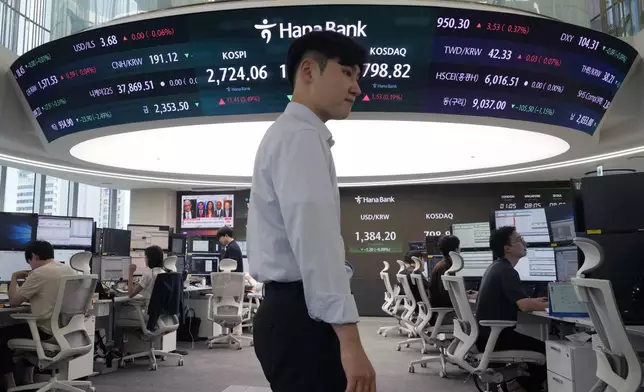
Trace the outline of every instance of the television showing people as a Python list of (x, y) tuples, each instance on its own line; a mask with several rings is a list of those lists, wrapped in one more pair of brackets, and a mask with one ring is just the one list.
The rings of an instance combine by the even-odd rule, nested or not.
[(226, 195), (182, 195), (181, 227), (185, 229), (194, 228), (219, 228), (225, 226), (233, 227), (234, 210), (233, 195), (228, 194)]

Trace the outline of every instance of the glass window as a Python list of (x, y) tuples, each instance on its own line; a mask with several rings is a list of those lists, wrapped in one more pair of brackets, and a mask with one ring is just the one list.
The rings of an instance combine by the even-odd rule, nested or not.
[(118, 190), (117, 193), (116, 223), (115, 228), (120, 229), (127, 229), (127, 225), (129, 224), (130, 212), (130, 190)]
[(90, 217), (95, 220), (97, 227), (108, 227), (109, 213), (109, 189), (97, 187), (85, 184), (79, 184), (78, 188), (77, 209), (77, 216), (82, 217)]
[(5, 187), (5, 193), (3, 210), (7, 212), (17, 212), (30, 213), (34, 211), (34, 199), (36, 174), (35, 173), (13, 168), (7, 168)]
[(45, 181), (44, 210), (40, 213), (43, 215), (54, 215), (65, 216), (68, 214), (69, 196), (70, 182), (67, 180), (46, 176)]

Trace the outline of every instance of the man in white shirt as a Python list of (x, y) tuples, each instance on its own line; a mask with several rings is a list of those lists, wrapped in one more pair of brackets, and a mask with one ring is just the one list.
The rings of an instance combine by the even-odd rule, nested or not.
[(362, 93), (357, 83), (367, 56), (366, 50), (344, 35), (330, 31), (315, 31), (295, 40), (289, 49), (286, 64), (288, 79), (294, 88), (292, 100), (284, 112), (267, 131), (258, 149), (255, 161), (249, 208), (247, 243), (251, 276), (265, 284), (264, 300), (254, 320), (254, 341), (256, 353), (273, 392), (305, 391), (310, 392), (376, 392), (375, 372), (362, 347), (357, 326), (359, 317), (345, 268), (344, 246), (340, 231), (340, 203), (335, 168), (330, 149), (334, 142), (325, 121), (345, 119), (349, 115), (354, 101)]
[[(62, 276), (73, 276), (77, 274), (70, 266), (54, 261), (54, 250), (52, 245), (45, 241), (32, 241), (25, 250), (25, 258), (32, 270), (18, 271), (13, 274), (9, 288), (8, 293), (11, 306), (18, 307), (24, 302), (30, 302), (30, 313), (39, 318), (37, 323), (40, 340), (45, 341), (52, 339), (51, 317), (56, 303)], [(16, 387), (13, 372), (14, 365), (11, 351), (8, 348), (7, 344), (9, 340), (18, 338), (33, 339), (29, 326), (25, 323), (0, 329), (0, 370), (4, 375), (6, 389)], [(33, 367), (27, 368), (27, 382), (31, 384), (33, 375)], [(19, 288), (18, 280), (26, 280)]]

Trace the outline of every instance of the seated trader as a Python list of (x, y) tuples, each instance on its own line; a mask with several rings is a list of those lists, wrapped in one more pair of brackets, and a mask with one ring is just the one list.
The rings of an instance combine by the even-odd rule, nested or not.
[[(163, 268), (164, 253), (161, 247), (154, 245), (145, 249), (144, 253), (147, 267), (150, 269), (141, 276), (138, 282), (135, 282), (134, 274), (137, 268), (136, 264), (131, 264), (129, 268), (128, 283), (128, 295), (131, 299), (139, 294), (145, 299), (145, 305), (142, 310), (146, 311), (151, 297), (157, 275), (167, 272)], [(130, 306), (123, 306), (118, 309), (117, 319), (139, 320), (138, 310)]]
[[(452, 261), (449, 255), (450, 252), (460, 252), (460, 241), (458, 237), (449, 235), (445, 235), (440, 238), (438, 242), (438, 247), (444, 258), (432, 269), (429, 285), (429, 299), (432, 307), (444, 307), (451, 308), (452, 306), (451, 300), (449, 294), (444, 286), (441, 278), (445, 273), (449, 269), (452, 267)], [(439, 315), (434, 312), (430, 321), (430, 325), (434, 325), (438, 316)]]
[[(11, 306), (18, 307), (24, 302), (30, 302), (31, 314), (38, 317), (38, 325), (40, 340), (44, 341), (52, 339), (51, 318), (58, 294), (60, 283), (63, 276), (73, 276), (77, 274), (70, 266), (54, 261), (54, 250), (51, 244), (45, 241), (32, 241), (25, 250), (25, 259), (32, 269), (15, 272), (12, 277), (8, 293)], [(16, 338), (33, 339), (27, 323), (21, 323), (0, 329), (0, 369), (3, 374), (6, 388), (12, 388), (16, 386), (13, 374), (14, 366), (13, 355), (8, 346), (8, 341)], [(26, 383), (33, 383), (33, 367), (29, 366), (27, 370)], [(18, 279), (26, 279), (20, 288), (18, 286)]]
[[(423, 260), (423, 256), (421, 251), (410, 251), (405, 254), (404, 261), (406, 268), (400, 273), (407, 276), (407, 280), (411, 289), (413, 295), (417, 303), (422, 302), (422, 298), (418, 287), (413, 280), (411, 276), (415, 267), (415, 263), (412, 257), (416, 257)], [(399, 282), (399, 291), (400, 295), (405, 295), (404, 288)], [(429, 286), (429, 282), (423, 277), (424, 284), (425, 290)], [(416, 273), (422, 273), (423, 269), (422, 263), (420, 268)]]
[[(507, 226), (498, 229), (491, 234), (490, 241), (490, 247), (497, 258), (486, 270), (482, 278), (476, 305), (476, 315), (477, 321), (486, 320), (506, 320), (517, 321), (517, 311), (529, 312), (534, 311), (543, 311), (547, 306), (547, 298), (529, 298), (522, 288), (519, 274), (514, 268), (521, 258), (525, 256), (527, 252), (525, 243), (515, 227)], [(512, 328), (504, 328), (501, 333), (496, 343), (495, 350), (523, 350), (540, 352), (545, 354), (545, 344), (541, 341), (517, 332)], [(528, 370), (531, 376), (521, 377), (516, 379), (522, 388), (530, 392), (538, 392), (542, 390), (546, 375), (545, 366), (529, 365)], [(483, 352), (490, 333), (490, 328), (479, 326), (479, 335), (476, 344), (478, 349)]]
[(243, 257), (241, 249), (238, 243), (234, 240), (233, 235), (233, 231), (229, 226), (224, 226), (217, 231), (217, 236), (220, 243), (224, 247), (224, 251), (222, 252), (221, 259), (229, 258), (237, 261), (237, 268), (231, 272), (243, 272)]

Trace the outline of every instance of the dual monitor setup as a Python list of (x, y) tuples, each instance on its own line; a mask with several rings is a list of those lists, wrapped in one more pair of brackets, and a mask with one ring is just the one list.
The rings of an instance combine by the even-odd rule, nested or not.
[[(527, 244), (527, 255), (521, 259), (515, 267), (522, 281), (528, 283), (567, 281), (576, 274), (579, 264), (579, 251), (572, 241), (575, 236), (575, 228), (572, 209), (564, 204), (545, 208), (502, 210), (495, 211), (490, 221), (452, 224), (451, 233), (460, 239), (461, 256), (464, 262), (464, 268), (456, 274), (471, 279), (480, 279), (489, 265), (496, 259), (489, 245), (491, 231), (502, 226), (514, 226)], [(438, 237), (427, 237), (425, 247), (429, 260), (430, 270), (439, 260)]]
[[(219, 271), (220, 253), (222, 249), (216, 236), (195, 236), (187, 238), (187, 254), (185, 268), (190, 275), (195, 276), (209, 277), (211, 273)], [(244, 267), (244, 271), (248, 271), (248, 264), (246, 256), (246, 241), (236, 241), (242, 250)]]
[(37, 239), (47, 241), (54, 247), (54, 258), (59, 261), (67, 263), (73, 255), (80, 252), (92, 250), (94, 235), (94, 222), (92, 218), (53, 216), (0, 212), (0, 281), (9, 281), (14, 272), (28, 268), (23, 253), (29, 243)]

